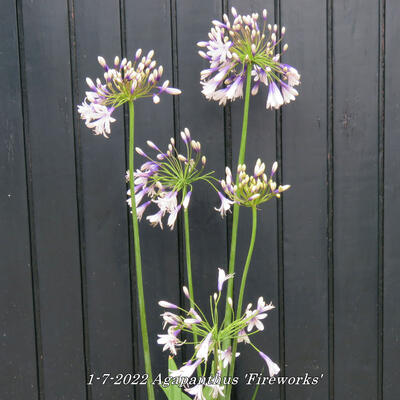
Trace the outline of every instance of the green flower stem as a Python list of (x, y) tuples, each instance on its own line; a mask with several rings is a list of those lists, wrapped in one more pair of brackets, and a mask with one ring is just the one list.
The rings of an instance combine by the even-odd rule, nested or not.
[[(241, 315), (245, 288), (247, 277), (248, 272), (254, 248), (255, 241), (256, 237), (257, 225), (257, 208), (252, 206), (252, 231), (250, 243), (245, 265), (242, 277), (239, 295), (237, 309), (236, 311), (237, 315)], [(232, 356), (229, 376), (233, 377), (235, 365), (237, 346), (238, 340), (236, 337), (233, 342), (232, 351)], [(227, 385), (226, 394), (227, 392), (226, 399), (229, 400), (230, 396), (232, 385)]]
[[(244, 108), (242, 130), (238, 164), (243, 164), (245, 159), (245, 154), (247, 138), (247, 134), (248, 118), (251, 87), (251, 65), (248, 65), (246, 80), (246, 84)], [(239, 213), (239, 205), (235, 204), (233, 208), (233, 218), (231, 242), (229, 265), (229, 274), (233, 274), (235, 270), (235, 265), (238, 229)], [(233, 299), (233, 281), (231, 278), (228, 282), (225, 312), (225, 326), (229, 325), (232, 319), (232, 313), (228, 301), (229, 297)], [(228, 348), (230, 344), (230, 340), (229, 339), (224, 342), (224, 349)], [(235, 182), (238, 184), (238, 174)]]
[[(192, 276), (191, 259), (190, 235), (189, 226), (189, 219), (188, 208), (184, 208), (184, 222), (185, 244), (185, 248), (186, 260), (187, 272), (188, 286), (190, 298), (190, 307), (195, 309), (193, 286)], [(185, 199), (187, 192), (186, 184), (183, 189), (182, 195), (182, 199)], [(193, 340), (196, 344), (198, 340), (197, 334), (193, 332)], [(200, 365), (197, 369), (198, 375), (201, 376), (201, 370)]]
[(138, 295), (140, 314), (140, 321), (146, 374), (148, 375), (147, 388), (148, 400), (155, 400), (154, 389), (152, 383), (152, 373), (149, 343), (145, 306), (143, 283), (141, 255), (140, 248), (139, 229), (137, 216), (134, 186), (134, 104), (132, 100), (129, 103), (129, 170), (132, 211), (132, 220), (134, 236), (134, 246), (135, 256), (136, 274)]

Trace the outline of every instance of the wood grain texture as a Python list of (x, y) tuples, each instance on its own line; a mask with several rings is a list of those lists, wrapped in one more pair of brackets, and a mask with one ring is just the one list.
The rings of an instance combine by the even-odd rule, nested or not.
[(282, 24), (288, 28), (285, 41), (290, 46), (284, 60), (296, 67), (301, 72), (301, 84), (299, 88), (299, 95), (295, 102), (282, 108), (283, 183), (291, 184), (292, 188), (283, 196), (284, 250), (284, 275), (286, 376), (303, 376), (307, 373), (312, 376), (323, 377), (318, 386), (286, 386), (286, 399), (328, 399), (328, 306), (327, 243), (326, 239), (327, 225), (327, 134), (327, 82), (326, 63), (322, 61), (327, 59), (326, 36), (326, 6), (323, 2), (317, 3), (307, 0), (299, 2), (295, 9), (286, 2), (282, 1), (281, 16)]
[(335, 331), (335, 397), (339, 398), (372, 400), (377, 396), (377, 339), (378, 231), (378, 84), (377, 78), (379, 35), (379, 8), (376, 1), (354, 1), (334, 4), (334, 146), (335, 150), (334, 193), (334, 237)]
[(0, 129), (1, 135), (0, 158), (0, 180), (1, 184), (0, 211), (1, 272), (0, 277), (0, 388), (1, 397), (12, 399), (23, 398), (38, 399), (35, 329), (32, 283), (32, 270), (30, 246), (29, 213), (28, 213), (22, 104), (21, 99), (20, 67), (17, 18), (16, 5), (9, 2), (3, 6), (0, 18), (1, 57), (0, 70), (2, 76), (8, 78), (0, 80), (0, 88), (2, 95), (0, 111)]
[(36, 259), (38, 274), (35, 290), (39, 291), (40, 323), (42, 351), (39, 355), (43, 368), (43, 391), (50, 398), (68, 399), (73, 398), (85, 398), (85, 384), (82, 348), (83, 344), (80, 287), (80, 266), (78, 225), (77, 216), (73, 134), (71, 112), (71, 83), (69, 77), (69, 52), (68, 11), (65, 3), (45, 1), (38, 3), (23, 0), (22, 5), (24, 40), (25, 71), (27, 96), (27, 117), (26, 126), (29, 137), (29, 153), (31, 157), (32, 198), (34, 222), (30, 229), (34, 230)]
[[(46, 400), (60, 399), (97, 400), (146, 399), (144, 390), (122, 385), (86, 385), (87, 374), (143, 372), (143, 366), (129, 212), (126, 206), (127, 113), (118, 109), (110, 140), (92, 135), (75, 112), (86, 93), (85, 77), (103, 77), (96, 56), (101, 55), (111, 62), (116, 54), (132, 57), (137, 48), (155, 49), (157, 61), (164, 66), (164, 77), (184, 91), (177, 99), (164, 94), (157, 106), (148, 98), (136, 104), (136, 145), (145, 148), (147, 138), (163, 147), (187, 125), (207, 156), (207, 164), (221, 179), (226, 163), (236, 167), (243, 103), (241, 99), (224, 109), (201, 95), (200, 72), (208, 63), (198, 56), (196, 42), (206, 39), (213, 19), (219, 19), (231, 5), (244, 13), (269, 11), (269, 18), (286, 26), (289, 48), (284, 60), (298, 68), (303, 77), (298, 100), (277, 113), (265, 110), (266, 90), (251, 98), (246, 164), (250, 170), (259, 156), (269, 167), (276, 158), (281, 159), (282, 181), (293, 185), (281, 200), (264, 204), (259, 212), (258, 237), (249, 276), (245, 305), (261, 296), (277, 305), (265, 321), (265, 330), (254, 342), (275, 361), (279, 361), (284, 375), (325, 375), (316, 387), (261, 387), (258, 398), (286, 400), (398, 400), (400, 322), (398, 316), (400, 272), (400, 255), (396, 241), (399, 231), (399, 89), (398, 18), (400, 7), (395, 0), (290, 1), (280, 0), (171, 0), (133, 1), (125, 0), (49, 1), (21, 0), (4, 4), (0, 18), (0, 62), (2, 98), (0, 112), (0, 240), (1, 244), (0, 311), (0, 398)], [(187, 280), (181, 225), (173, 231), (151, 228), (143, 218), (141, 226), (145, 292), (154, 372), (167, 373), (166, 355), (155, 342), (162, 325), (157, 300), (182, 301), (181, 287)], [(202, 183), (194, 187), (190, 210), (193, 272), (196, 300), (208, 310), (208, 296), (216, 290), (217, 267), (228, 268), (229, 219), (221, 219), (213, 208), (220, 205), (217, 194)], [(251, 231), (249, 210), (241, 209), (236, 281), (238, 287)], [(249, 348), (241, 347), (237, 373), (260, 372), (264, 362)], [(253, 388), (240, 386), (234, 390), (234, 399), (248, 398)], [(192, 355), (189, 349), (178, 354), (178, 364)]]
[(385, 84), (384, 88), (385, 100), (385, 146), (384, 183), (385, 187), (384, 194), (384, 312), (383, 336), (384, 341), (383, 354), (384, 359), (383, 370), (383, 399), (388, 400), (394, 400), (400, 397), (400, 388), (396, 383), (400, 378), (400, 373), (397, 365), (400, 354), (400, 321), (398, 309), (400, 298), (399, 290), (400, 280), (399, 268), (400, 262), (400, 250), (397, 239), (400, 232), (399, 220), (400, 216), (398, 207), (400, 191), (400, 183), (398, 177), (400, 162), (399, 154), (400, 146), (400, 104), (398, 90), (400, 83), (398, 72), (400, 65), (400, 57), (397, 49), (400, 36), (400, 28), (397, 20), (400, 10), (400, 3), (389, 0), (386, 4), (386, 41)]
[[(134, 371), (133, 352), (134, 342), (132, 334), (132, 303), (135, 293), (131, 293), (129, 259), (128, 214), (126, 205), (124, 120), (122, 110), (117, 110), (110, 139), (95, 136), (81, 122), (76, 133), (80, 147), (81, 171), (83, 190), (81, 194), (84, 235), (84, 255), (86, 276), (87, 322), (89, 353), (89, 373), (104, 374), (128, 373)], [(112, 64), (116, 55), (121, 55), (120, 11), (118, 1), (75, 2), (75, 17), (78, 91), (76, 101), (82, 102), (87, 88), (85, 77), (102, 77), (103, 71), (97, 62), (97, 56), (101, 55)], [(103, 399), (130, 399), (134, 390), (132, 386), (95, 383), (91, 388), (91, 396), (94, 400)]]

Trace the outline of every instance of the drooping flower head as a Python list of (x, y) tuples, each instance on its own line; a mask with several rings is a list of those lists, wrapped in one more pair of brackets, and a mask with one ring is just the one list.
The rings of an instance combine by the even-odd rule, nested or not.
[(225, 105), (228, 100), (233, 101), (237, 98), (243, 96), (243, 87), (248, 70), (251, 74), (253, 83), (251, 91), (253, 95), (257, 94), (261, 83), (267, 86), (269, 90), (266, 107), (277, 109), (284, 104), (294, 100), (298, 93), (294, 87), (300, 84), (300, 76), (296, 69), (289, 65), (282, 63), (281, 56), (288, 48), (287, 44), (282, 46), (282, 42), (286, 29), (267, 22), (267, 11), (263, 10), (261, 18), (257, 12), (250, 15), (238, 15), (236, 9), (232, 8), (233, 21), (224, 13), (223, 22), (216, 20), (212, 21), (213, 25), (209, 34), (209, 40), (199, 42), (198, 46), (207, 49), (199, 51), (200, 56), (211, 62), (209, 68), (201, 71), (201, 84), (203, 88), (202, 92), (207, 99), (218, 101), (220, 105)]
[(249, 176), (246, 172), (246, 164), (239, 165), (237, 170), (238, 176), (238, 185), (234, 184), (232, 174), (230, 169), (226, 166), (226, 176), (225, 180), (221, 180), (221, 186), (227, 197), (218, 192), (222, 203), (220, 209), (217, 209), (223, 217), (230, 208), (230, 204), (236, 203), (243, 206), (250, 207), (256, 207), (260, 204), (266, 202), (275, 197), (280, 198), (281, 193), (289, 189), (290, 185), (277, 186), (274, 177), (278, 167), (277, 162), (274, 162), (269, 177), (265, 172), (265, 165), (259, 158), (255, 165), (253, 174)]
[[(150, 157), (141, 148), (136, 148), (136, 152), (148, 160), (134, 173), (135, 200), (137, 207), (137, 216), (140, 221), (146, 208), (152, 203), (157, 204), (159, 211), (155, 214), (147, 216), (147, 220), (154, 226), (158, 225), (163, 229), (163, 218), (166, 214), (170, 214), (167, 221), (168, 226), (173, 230), (179, 211), (183, 208), (188, 208), (192, 192), (192, 184), (200, 179), (211, 183), (213, 171), (209, 172), (205, 172), (206, 158), (201, 152), (201, 144), (191, 138), (190, 131), (186, 128), (180, 134), (186, 150), (186, 155), (181, 154), (175, 146), (175, 140), (171, 138), (167, 149), (164, 153), (153, 142), (147, 141), (148, 146), (158, 154), (154, 157)], [(131, 193), (128, 189), (128, 204), (131, 205)], [(140, 205), (145, 196), (150, 199)], [(127, 182), (129, 179), (129, 173), (126, 174)], [(182, 198), (178, 200), (180, 192)]]
[(152, 97), (155, 104), (159, 103), (160, 99), (159, 95), (164, 92), (172, 95), (176, 95), (181, 93), (180, 89), (170, 88), (168, 79), (161, 84), (161, 79), (163, 72), (163, 66), (157, 66), (156, 60), (153, 60), (154, 50), (151, 50), (146, 56), (142, 56), (142, 50), (138, 49), (133, 61), (129, 61), (125, 58), (120, 61), (119, 56), (115, 57), (113, 66), (109, 66), (104, 58), (99, 56), (98, 61), (101, 66), (104, 70), (104, 83), (98, 77), (95, 84), (91, 78), (85, 78), (90, 90), (86, 92), (86, 96), (82, 104), (78, 106), (78, 111), (85, 122), (87, 127), (93, 130), (96, 135), (103, 135), (107, 138), (111, 131), (110, 123), (115, 122), (115, 118), (111, 116), (114, 110), (118, 107), (127, 102), (132, 101), (145, 97)]

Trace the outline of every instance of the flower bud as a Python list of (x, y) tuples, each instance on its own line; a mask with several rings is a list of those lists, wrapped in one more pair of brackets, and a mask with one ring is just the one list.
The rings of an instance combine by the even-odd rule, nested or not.
[(188, 288), (185, 286), (183, 286), (183, 291), (186, 297), (190, 300), (190, 296)]
[(228, 300), (227, 300), (230, 307), (233, 309), (233, 302), (231, 297), (228, 297)]
[(159, 301), (158, 303), (161, 307), (166, 308), (178, 309), (179, 307), (172, 303), (165, 301)]
[(100, 56), (98, 56), (98, 61), (100, 65), (104, 68), (107, 66), (106, 62), (104, 58)]
[(287, 190), (292, 186), (290, 185), (282, 185), (284, 186), (279, 186), (278, 190), (280, 191), (278, 192), (283, 192)]

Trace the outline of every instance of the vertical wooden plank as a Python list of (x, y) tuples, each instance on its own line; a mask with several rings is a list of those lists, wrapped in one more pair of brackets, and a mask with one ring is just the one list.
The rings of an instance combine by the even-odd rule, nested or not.
[[(154, 376), (160, 373), (167, 374), (168, 368), (168, 352), (162, 352), (162, 347), (156, 343), (158, 333), (162, 331), (162, 321), (159, 316), (162, 311), (158, 305), (158, 300), (165, 299), (172, 302), (179, 303), (179, 263), (177, 227), (171, 232), (167, 225), (162, 231), (159, 227), (152, 228), (144, 217), (140, 225), (143, 263), (144, 283), (153, 371)], [(145, 54), (153, 48), (155, 52), (155, 61), (164, 67), (163, 81), (168, 79), (172, 84), (173, 76), (172, 70), (171, 35), (171, 9), (169, 0), (158, 0), (153, 2), (144, 2), (137, 4), (127, 1), (125, 7), (126, 15), (126, 33), (127, 55), (128, 59), (133, 57), (137, 48), (142, 48)], [(135, 106), (136, 144), (149, 154), (153, 154), (153, 150), (149, 150), (146, 144), (146, 140), (151, 140), (162, 149), (166, 148), (170, 138), (174, 136), (174, 112), (172, 96), (163, 95), (158, 105), (153, 104), (152, 99), (144, 99), (137, 102)], [(144, 371), (142, 351), (140, 345), (138, 371)], [(141, 156), (136, 156), (136, 166), (138, 167), (145, 161)], [(145, 215), (155, 212), (156, 208), (150, 207)], [(140, 394), (145, 397), (144, 393)]]
[(0, 384), (2, 397), (11, 399), (16, 398), (38, 399), (33, 302), (29, 226), (29, 217), (27, 203), (23, 124), (18, 46), (17, 12), (15, 3), (9, 2), (3, 5), (0, 21), (0, 37), (2, 61), (0, 67), (1, 76), (8, 78), (0, 80), (0, 88), (2, 95), (2, 105), (0, 109), (0, 129), (1, 135), (0, 158), (0, 180), (2, 187), (2, 193), (0, 199), (0, 240), (2, 247), (0, 285), (0, 352), (1, 356), (0, 371)]
[(377, 315), (378, 271), (378, 120), (378, 84), (379, 6), (376, 1), (365, 1), (353, 0), (348, 2), (334, 3), (334, 134), (335, 160), (334, 236), (335, 334), (335, 398), (376, 400), (377, 390)]
[(317, 386), (286, 386), (286, 399), (328, 399), (328, 306), (327, 243), (326, 239), (327, 225), (327, 189), (326, 185), (327, 145), (327, 119), (326, 115), (327, 81), (325, 62), (327, 57), (326, 40), (326, 3), (309, 0), (301, 0), (295, 5), (282, 1), (281, 16), (282, 24), (288, 29), (284, 43), (288, 42), (289, 48), (284, 60), (299, 69), (301, 76), (301, 83), (298, 97), (294, 103), (283, 107), (282, 111), (283, 175), (283, 182), (291, 184), (292, 188), (283, 197), (284, 247), (285, 345), (286, 376), (303, 376), (307, 373), (312, 376), (323, 377)]
[(400, 67), (400, 56), (398, 52), (398, 46), (400, 35), (400, 28), (397, 17), (400, 11), (400, 4), (392, 0), (387, 0), (386, 5), (386, 29), (385, 96), (385, 151), (384, 178), (385, 186), (384, 195), (385, 199), (384, 218), (384, 337), (383, 394), (384, 400), (394, 400), (400, 398), (400, 388), (397, 383), (400, 378), (400, 372), (397, 366), (400, 355), (400, 318), (398, 310), (400, 299), (399, 287), (400, 281), (399, 267), (400, 263), (400, 250), (397, 239), (400, 233), (398, 200), (400, 195), (399, 169), (400, 165), (400, 103), (398, 93), (400, 81), (398, 72)]
[[(266, 302), (272, 301), (277, 308), (269, 313), (265, 323), (265, 330), (254, 337), (255, 344), (279, 364), (279, 330), (278, 283), (277, 224), (276, 201), (272, 201), (261, 206), (258, 214), (257, 235), (253, 258), (246, 285), (247, 289), (244, 300), (245, 307), (249, 302), (255, 304), (260, 296), (264, 297)], [(266, 109), (267, 88), (262, 87), (257, 95), (250, 98), (250, 105), (248, 129), (248, 137), (245, 162), (248, 170), (252, 171), (257, 159), (261, 158), (266, 164), (268, 172), (276, 158), (275, 113)], [(235, 282), (235, 292), (237, 298), (244, 265), (247, 254), (251, 233), (252, 224), (251, 219), (251, 210), (242, 207), (240, 210)], [(265, 363), (251, 347), (241, 344), (238, 350), (241, 354), (237, 361), (237, 374), (243, 381), (245, 374), (249, 372), (260, 372)], [(233, 172), (237, 167), (241, 135), (244, 103), (243, 99), (238, 99), (231, 105), (232, 123), (232, 144)], [(230, 6), (235, 7), (238, 13), (244, 15), (259, 13), (261, 18), (263, 9), (267, 8), (269, 23), (274, 24), (274, 1), (252, 0), (243, 1), (235, 0), (230, 2)], [(256, 386), (246, 386), (242, 384), (234, 388), (235, 399), (250, 398)], [(279, 386), (260, 386), (258, 397), (279, 397)]]
[[(125, 146), (123, 113), (118, 109), (115, 115), (117, 121), (113, 125), (110, 139), (95, 136), (81, 123), (77, 132), (80, 148), (81, 173), (83, 185), (82, 197), (85, 235), (85, 265), (87, 285), (86, 289), (89, 343), (89, 368), (92, 373), (99, 374), (108, 373), (112, 374), (133, 372), (131, 313), (131, 300), (129, 270), (128, 217), (126, 206), (125, 163)], [(101, 55), (112, 64), (114, 56), (121, 54), (119, 1), (112, 1), (75, 2), (75, 21), (77, 60), (78, 92), (75, 101), (82, 102), (87, 88), (84, 77), (102, 77), (103, 72), (97, 61), (97, 56)], [(132, 386), (107, 384), (103, 385), (96, 381), (91, 388), (92, 399), (131, 399)]]
[[(200, 70), (206, 67), (206, 63), (197, 53), (198, 49), (195, 43), (207, 39), (212, 20), (221, 16), (222, 2), (213, 0), (207, 0), (201, 2), (193, 0), (177, 3), (178, 51), (179, 87), (183, 92), (180, 97), (179, 120), (180, 128), (189, 127), (193, 138), (201, 142), (203, 154), (207, 156), (207, 169), (216, 171), (215, 177), (219, 178), (223, 175), (225, 166), (224, 153), (224, 126), (223, 109), (214, 102), (208, 102), (201, 93), (200, 78)], [(226, 225), (214, 209), (218, 204), (218, 197), (213, 189), (201, 184), (197, 184), (192, 195), (190, 213), (190, 230), (192, 249), (192, 262), (195, 299), (200, 299), (200, 305), (207, 310), (209, 307), (208, 296), (215, 291), (217, 283), (217, 267), (227, 268), (226, 231)]]
[(30, 140), (30, 152), (32, 163), (32, 185), (35, 245), (38, 276), (42, 341), (42, 351), (44, 395), (50, 398), (85, 398), (85, 376), (84, 372), (81, 303), (80, 289), (80, 263), (75, 184), (74, 147), (72, 131), (71, 104), (71, 89), (69, 59), (68, 11), (65, 2), (45, 1), (38, 3), (23, 0), (22, 7), (24, 38), (25, 71), (27, 96), (27, 128)]

